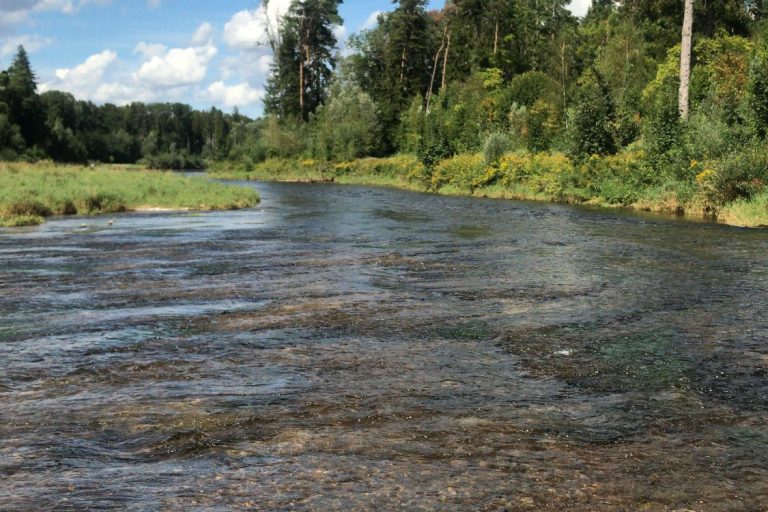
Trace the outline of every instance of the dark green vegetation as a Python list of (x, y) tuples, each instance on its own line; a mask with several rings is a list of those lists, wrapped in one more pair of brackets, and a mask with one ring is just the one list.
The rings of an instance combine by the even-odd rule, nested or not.
[(189, 178), (176, 174), (127, 169), (103, 168), (90, 169), (39, 164), (0, 164), (0, 226), (18, 226), (40, 224), (44, 218), (53, 215), (95, 214), (147, 209), (200, 210), (232, 209), (249, 207), (258, 203), (259, 197), (255, 190), (213, 183), (201, 178)]
[(0, 161), (52, 159), (59, 162), (78, 163), (93, 161), (108, 163), (140, 163), (148, 167), (170, 169), (203, 168), (206, 160), (218, 160), (239, 155), (243, 148), (253, 144), (253, 122), (237, 113), (226, 114), (215, 108), (205, 112), (196, 111), (185, 104), (144, 104), (138, 102), (122, 107), (111, 104), (98, 106), (90, 102), (76, 100), (71, 94), (55, 91), (36, 94), (36, 79), (25, 51), (21, 46), (7, 71), (0, 71)]
[[(426, 11), (426, 0), (396, 0), (393, 11), (380, 16), (378, 26), (349, 38), (350, 55), (339, 56), (333, 26), (341, 22), (338, 12), (339, 0), (297, 0), (269, 41), (276, 56), (265, 102), (265, 117), (257, 120), (219, 111), (197, 112), (184, 105), (95, 106), (59, 92), (35, 94), (35, 79), (23, 48), (0, 80), (0, 158), (142, 162), (151, 167), (172, 168), (212, 166), (230, 176), (300, 179), (313, 166), (310, 179), (386, 183), (449, 193), (520, 197), (620, 206), (712, 217), (742, 226), (768, 224), (768, 198), (764, 191), (768, 170), (764, 139), (768, 133), (768, 28), (762, 3), (739, 0), (695, 3), (689, 117), (679, 116), (680, 47), (683, 1), (597, 0), (583, 20), (569, 14), (566, 0), (454, 0), (438, 11)], [(346, 170), (373, 165), (356, 159), (393, 157), (417, 161), (421, 167), (368, 176)]]

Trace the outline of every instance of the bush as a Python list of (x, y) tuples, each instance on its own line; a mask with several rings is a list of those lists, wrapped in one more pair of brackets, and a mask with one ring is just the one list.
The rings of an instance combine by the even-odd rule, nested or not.
[(567, 156), (561, 153), (544, 153), (530, 154), (517, 152), (505, 155), (500, 162), (499, 169), (501, 173), (501, 185), (508, 187), (514, 184), (526, 183), (539, 192), (545, 192), (557, 197), (562, 195), (566, 184), (573, 171), (573, 164)]
[(485, 141), (483, 153), (485, 164), (490, 166), (498, 164), (499, 161), (503, 155), (511, 149), (511, 142), (510, 138), (507, 134), (499, 132), (495, 132), (488, 135)]
[(592, 155), (613, 154), (616, 150), (616, 143), (612, 129), (615, 120), (614, 109), (609, 92), (596, 72), (588, 72), (584, 76), (578, 93), (571, 133), (573, 148), (573, 156), (580, 159), (588, 158)]
[(629, 151), (620, 154), (603, 156), (594, 155), (580, 164), (574, 171), (570, 184), (575, 188), (584, 190), (586, 196), (603, 198), (608, 204), (630, 204), (637, 200), (641, 191), (657, 179), (654, 171), (644, 159), (644, 153), (640, 151)]
[(431, 180), (431, 188), (436, 190), (447, 185), (451, 185), (463, 190), (470, 191), (477, 187), (484, 177), (486, 166), (482, 155), (478, 154), (462, 154), (440, 161), (434, 168)]
[(768, 181), (768, 152), (757, 144), (751, 144), (743, 149), (729, 154), (714, 163), (715, 171), (704, 178), (701, 173), (697, 177), (698, 183), (710, 183), (716, 201), (722, 203), (739, 198), (749, 198), (763, 189)]

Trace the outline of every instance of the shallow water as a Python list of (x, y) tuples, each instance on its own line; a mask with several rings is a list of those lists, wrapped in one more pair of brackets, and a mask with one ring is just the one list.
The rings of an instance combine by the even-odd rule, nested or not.
[(258, 210), (204, 214), (142, 214), (55, 220), (35, 229), (0, 232), (0, 507), (4, 510), (233, 510), (639, 510), (768, 511), (768, 232), (553, 205), (431, 196), (387, 189), (293, 184), (254, 184), (264, 199)]

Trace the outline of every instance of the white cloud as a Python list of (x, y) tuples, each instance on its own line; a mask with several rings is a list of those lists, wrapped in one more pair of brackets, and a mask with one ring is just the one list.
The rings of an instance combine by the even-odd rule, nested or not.
[(150, 59), (157, 56), (161, 56), (163, 54), (167, 51), (167, 47), (162, 44), (150, 44), (143, 42), (138, 43), (133, 52), (135, 54), (139, 54), (143, 55), (145, 59)]
[(279, 30), (279, 24), (290, 7), (292, 0), (270, 0), (266, 9), (263, 3), (255, 10), (243, 10), (234, 14), (224, 28), (224, 38), (230, 47), (241, 50), (247, 50), (267, 45), (270, 35), (276, 35)]
[(8, 27), (26, 22), (32, 14), (48, 11), (54, 11), (66, 14), (72, 14), (78, 11), (82, 7), (89, 4), (104, 5), (108, 4), (112, 0), (4, 0), (0, 0), (0, 31)]
[(145, 102), (155, 101), (157, 97), (154, 92), (135, 84), (119, 82), (111, 82), (100, 84), (90, 96), (90, 98), (99, 103), (113, 103), (119, 105), (123, 105), (138, 101)]
[(76, 89), (84, 89), (101, 80), (105, 71), (117, 58), (117, 54), (110, 50), (104, 50), (103, 52), (90, 56), (81, 64), (73, 68), (62, 68), (56, 70), (55, 75), (67, 89), (74, 94)]
[(212, 24), (208, 22), (204, 22), (199, 26), (194, 35), (191, 42), (193, 46), (203, 46), (211, 42), (214, 31), (214, 28)]
[(133, 75), (134, 79), (151, 87), (171, 88), (199, 83), (204, 80), (207, 72), (207, 66), (217, 53), (217, 48), (210, 43), (205, 46), (184, 48), (175, 48), (168, 50), (165, 54), (156, 55), (142, 64), (139, 70)]
[(333, 33), (336, 38), (338, 47), (344, 47), (346, 42), (347, 36), (347, 28), (343, 25), (337, 25), (333, 27)]
[(228, 107), (232, 107), (236, 106), (241, 107), (247, 106), (261, 101), (264, 95), (264, 91), (260, 89), (255, 89), (245, 82), (232, 86), (226, 86), (223, 81), (216, 81), (207, 88), (207, 95), (208, 99), (214, 102), (222, 104)]
[(53, 43), (53, 39), (37, 35), (23, 35), (19, 36), (6, 38), (0, 42), (0, 57), (6, 56), (15, 53), (19, 45), (22, 45), (28, 53), (33, 53)]
[(147, 6), (151, 9), (155, 9), (161, 6), (161, 0), (147, 0)]
[(378, 23), (378, 17), (384, 12), (380, 10), (375, 10), (377, 11), (372, 12), (360, 28), (360, 30), (369, 30), (374, 28)]
[(572, 0), (570, 4), (568, 5), (568, 9), (575, 15), (580, 17), (585, 15), (592, 4), (592, 0)]
[(108, 102), (120, 104), (125, 104), (134, 101), (148, 101), (154, 98), (153, 92), (129, 80), (119, 81), (112, 77), (110, 82), (104, 79), (116, 65), (118, 58), (117, 54), (110, 50), (105, 50), (87, 58), (84, 62), (74, 67), (57, 69), (55, 73), (57, 79), (40, 85), (40, 92), (55, 90), (69, 92), (79, 99), (87, 99), (102, 103)]

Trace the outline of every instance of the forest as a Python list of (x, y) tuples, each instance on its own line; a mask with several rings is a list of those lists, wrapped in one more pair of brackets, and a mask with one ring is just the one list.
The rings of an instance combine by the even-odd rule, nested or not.
[(264, 117), (255, 120), (214, 109), (202, 112), (181, 104), (93, 105), (56, 90), (37, 95), (35, 77), (24, 49), (20, 48), (10, 68), (0, 75), (0, 159), (121, 162), (164, 168), (210, 167), (236, 174), (278, 177), (289, 172), (318, 172), (324, 179), (339, 180), (356, 174), (389, 175), (416, 188), (451, 193), (530, 197), (712, 215), (721, 214), (733, 203), (749, 200), (761, 212), (768, 201), (762, 194), (768, 175), (768, 154), (763, 150), (768, 127), (768, 8), (762, 1), (714, 0), (693, 3), (690, 80), (685, 105), (680, 103), (681, 36), (686, 2), (675, 0), (595, 0), (586, 17), (573, 17), (564, 0), (453, 0), (439, 10), (428, 11), (425, 0), (395, 0), (392, 11), (380, 15), (376, 27), (351, 36), (341, 52), (332, 27), (343, 23), (337, 11), (341, 0), (297, 0), (267, 40), (275, 55), (264, 104)]

